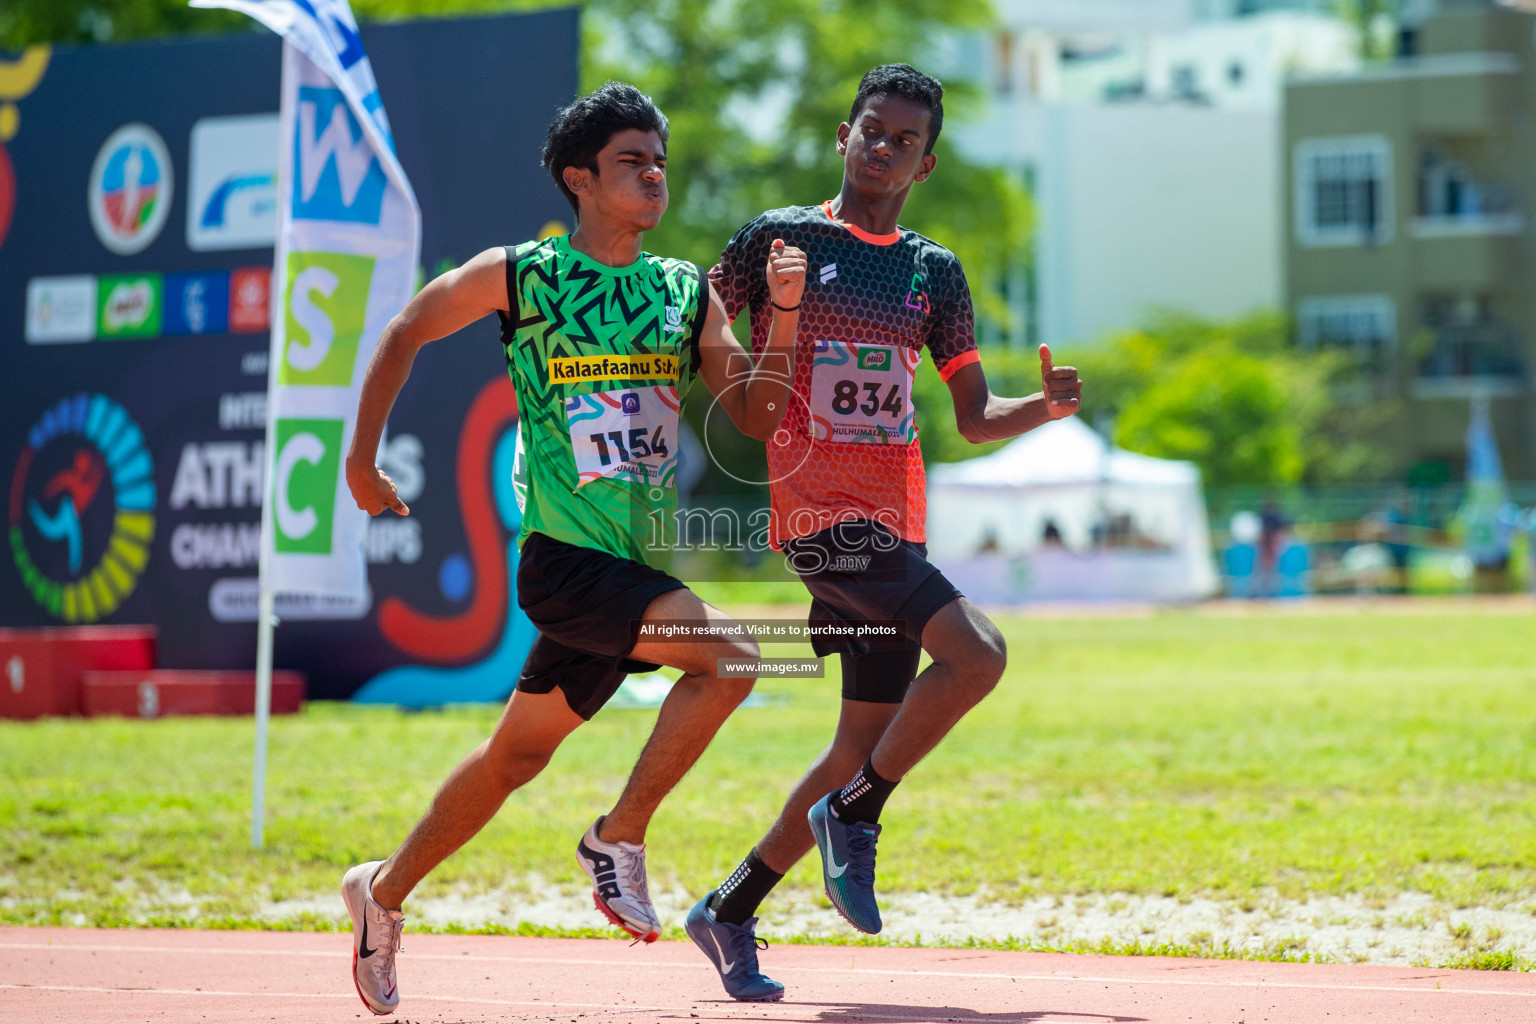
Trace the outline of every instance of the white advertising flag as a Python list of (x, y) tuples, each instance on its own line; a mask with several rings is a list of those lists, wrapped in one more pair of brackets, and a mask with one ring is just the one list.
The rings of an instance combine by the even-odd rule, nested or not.
[(252, 805), (252, 846), (264, 846), (265, 774), (276, 599), (319, 602), (328, 617), (362, 616), (370, 603), (363, 546), (368, 517), (352, 500), (343, 474), (363, 375), (381, 331), (411, 297), (420, 249), (420, 208), (395, 154), (387, 118), (347, 0), (190, 0), (193, 7), (227, 8), (251, 15), (284, 38), (279, 117), (278, 224), (272, 287), (266, 455), (268, 474), (262, 515), (255, 706), (256, 732)]
[(351, 441), (361, 380), (381, 331), (412, 295), (420, 247), (420, 208), (394, 151), (387, 118), (347, 0), (192, 0), (192, 6), (227, 8), (247, 13), (284, 37), (279, 127), (278, 229), (272, 285), (272, 324), (269, 387), (269, 511), (263, 522), (263, 553), (267, 560), (262, 590), (279, 595), (304, 595), (365, 609), (369, 601), (362, 543), (369, 518), (352, 501), (344, 475), (345, 454)]

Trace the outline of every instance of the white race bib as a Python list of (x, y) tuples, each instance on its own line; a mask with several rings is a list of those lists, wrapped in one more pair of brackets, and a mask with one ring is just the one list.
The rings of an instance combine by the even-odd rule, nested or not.
[(910, 444), (916, 439), (911, 392), (914, 373), (922, 353), (905, 347), (818, 340), (815, 344), (810, 399), (812, 434), (817, 440), (838, 443)]
[(566, 403), (567, 422), (578, 473), (578, 488), (596, 479), (605, 478), (670, 488), (675, 486), (679, 400), (676, 385), (653, 385), (597, 392), (570, 398)]

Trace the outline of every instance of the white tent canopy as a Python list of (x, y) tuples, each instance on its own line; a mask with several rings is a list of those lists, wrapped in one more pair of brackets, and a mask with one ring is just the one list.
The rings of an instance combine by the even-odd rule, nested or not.
[(1114, 448), (1075, 416), (1039, 427), (994, 453), (964, 462), (934, 466), (929, 475), (928, 541), (931, 558), (971, 597), (991, 604), (1035, 600), (1191, 600), (1211, 595), (1216, 587), (1198, 466), (1187, 462), (1159, 459)]

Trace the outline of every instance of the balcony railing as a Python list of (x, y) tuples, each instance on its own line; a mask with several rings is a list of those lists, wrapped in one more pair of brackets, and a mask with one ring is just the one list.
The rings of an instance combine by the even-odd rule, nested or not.
[(1423, 239), (1488, 236), (1518, 236), (1525, 230), (1525, 217), (1519, 212), (1508, 211), (1493, 213), (1486, 212), (1419, 216), (1410, 221), (1409, 230), (1411, 237)]
[(1435, 343), (1430, 353), (1421, 361), (1415, 391), (1421, 394), (1482, 389), (1505, 393), (1525, 390), (1527, 370), (1520, 333), (1512, 329), (1496, 325), (1435, 328)]

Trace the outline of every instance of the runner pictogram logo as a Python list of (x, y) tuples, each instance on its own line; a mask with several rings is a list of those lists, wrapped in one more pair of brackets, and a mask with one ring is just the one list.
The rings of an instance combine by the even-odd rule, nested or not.
[(100, 394), (81, 393), (61, 400), (44, 413), (28, 432), (27, 441), (17, 460), (9, 498), (9, 541), (21, 580), (36, 602), (56, 618), (73, 623), (93, 622), (111, 615), (134, 590), (146, 566), (154, 532), (156, 496), (152, 460), (141, 431), (121, 405)]

